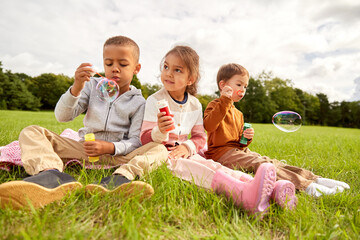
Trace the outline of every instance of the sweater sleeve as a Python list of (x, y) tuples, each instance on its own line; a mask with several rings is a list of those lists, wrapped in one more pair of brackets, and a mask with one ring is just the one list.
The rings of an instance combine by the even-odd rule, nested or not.
[(203, 120), (201, 106), (200, 102), (199, 101), (199, 106), (200, 110), (195, 124), (191, 130), (191, 138), (183, 143), (184, 144), (185, 144), (189, 151), (190, 155), (191, 156), (195, 154), (205, 147), (206, 141), (206, 136), (205, 130), (203, 126)]
[(161, 143), (168, 140), (168, 133), (165, 134), (161, 133), (158, 127), (157, 123), (157, 119), (158, 109), (156, 104), (156, 100), (153, 96), (149, 96), (146, 102), (145, 108), (144, 119), (142, 124), (140, 136), (141, 142), (144, 145), (152, 141), (156, 142)]
[(204, 127), (206, 131), (211, 132), (215, 131), (223, 120), (225, 118), (226, 114), (230, 109), (232, 105), (232, 101), (229, 97), (222, 96), (221, 97), (210, 102), (205, 110), (204, 115)]
[(86, 84), (80, 95), (81, 96), (76, 97), (71, 94), (70, 89), (72, 88), (70, 88), (61, 96), (56, 105), (54, 111), (57, 121), (62, 122), (67, 122), (71, 121), (82, 113), (85, 112), (88, 106), (89, 97), (90, 93), (90, 83)]

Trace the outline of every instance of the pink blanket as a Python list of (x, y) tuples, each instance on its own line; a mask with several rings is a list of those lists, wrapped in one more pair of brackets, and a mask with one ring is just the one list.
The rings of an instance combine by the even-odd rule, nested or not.
[[(1, 147), (0, 148), (0, 169), (7, 170), (5, 171), (10, 171), (11, 166), (23, 166), (23, 163), (21, 161), (21, 152), (18, 141), (15, 141), (5, 146)], [(73, 130), (68, 128), (63, 131), (60, 135), (61, 136), (65, 137), (79, 141), (80, 139), (77, 132)], [(108, 169), (113, 167), (114, 166), (110, 166), (96, 165), (92, 164), (90, 165), (85, 165), (85, 168), (92, 169)], [(64, 168), (70, 164), (78, 164), (83, 165), (82, 161), (81, 161), (77, 159), (74, 159), (68, 162), (67, 162)]]

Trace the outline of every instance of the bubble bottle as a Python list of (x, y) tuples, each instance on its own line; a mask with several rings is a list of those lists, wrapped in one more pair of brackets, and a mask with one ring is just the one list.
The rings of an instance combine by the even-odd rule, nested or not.
[[(243, 133), (240, 140), (240, 143), (246, 145), (248, 143), (248, 139), (244, 137), (244, 133)], [(244, 123), (243, 131), (245, 131), (247, 129), (252, 127), (253, 126), (249, 123)]]
[[(95, 141), (95, 137), (94, 133), (89, 133), (84, 136), (85, 141)], [(98, 156), (94, 157), (90, 157), (90, 155), (88, 158), (89, 162), (95, 162), (99, 160), (99, 157)]]
[[(164, 116), (171, 116), (170, 111), (168, 104), (168, 102), (164, 99), (157, 101), (157, 106), (160, 112), (165, 112), (166, 115)], [(165, 131), (170, 131), (175, 129), (175, 125), (173, 124), (170, 128)]]

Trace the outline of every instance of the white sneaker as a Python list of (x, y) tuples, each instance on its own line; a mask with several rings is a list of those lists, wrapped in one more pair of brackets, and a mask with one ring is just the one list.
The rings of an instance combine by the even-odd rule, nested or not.
[(310, 195), (315, 197), (319, 197), (323, 195), (327, 195), (334, 194), (341, 191), (341, 190), (339, 187), (335, 188), (330, 188), (313, 182), (306, 188), (305, 192)]
[(350, 189), (350, 187), (347, 183), (331, 179), (325, 178), (317, 178), (315, 181), (315, 183), (331, 188), (333, 188), (339, 186), (345, 189)]
[[(337, 193), (338, 192), (343, 192), (344, 190), (345, 189), (341, 186), (337, 186), (335, 188)], [(333, 187), (333, 189), (334, 189), (334, 188)]]

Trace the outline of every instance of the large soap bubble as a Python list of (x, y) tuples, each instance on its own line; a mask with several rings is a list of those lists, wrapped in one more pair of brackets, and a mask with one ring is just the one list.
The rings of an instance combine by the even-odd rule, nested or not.
[(294, 132), (298, 130), (301, 126), (302, 125), (302, 121), (301, 117), (298, 113), (291, 111), (282, 111), (273, 115), (272, 119), (272, 123), (279, 129), (282, 131), (287, 132)]
[(97, 96), (103, 101), (109, 102), (113, 102), (119, 95), (119, 88), (118, 84), (114, 81), (106, 78), (104, 78), (97, 84), (96, 88), (97, 92)]

